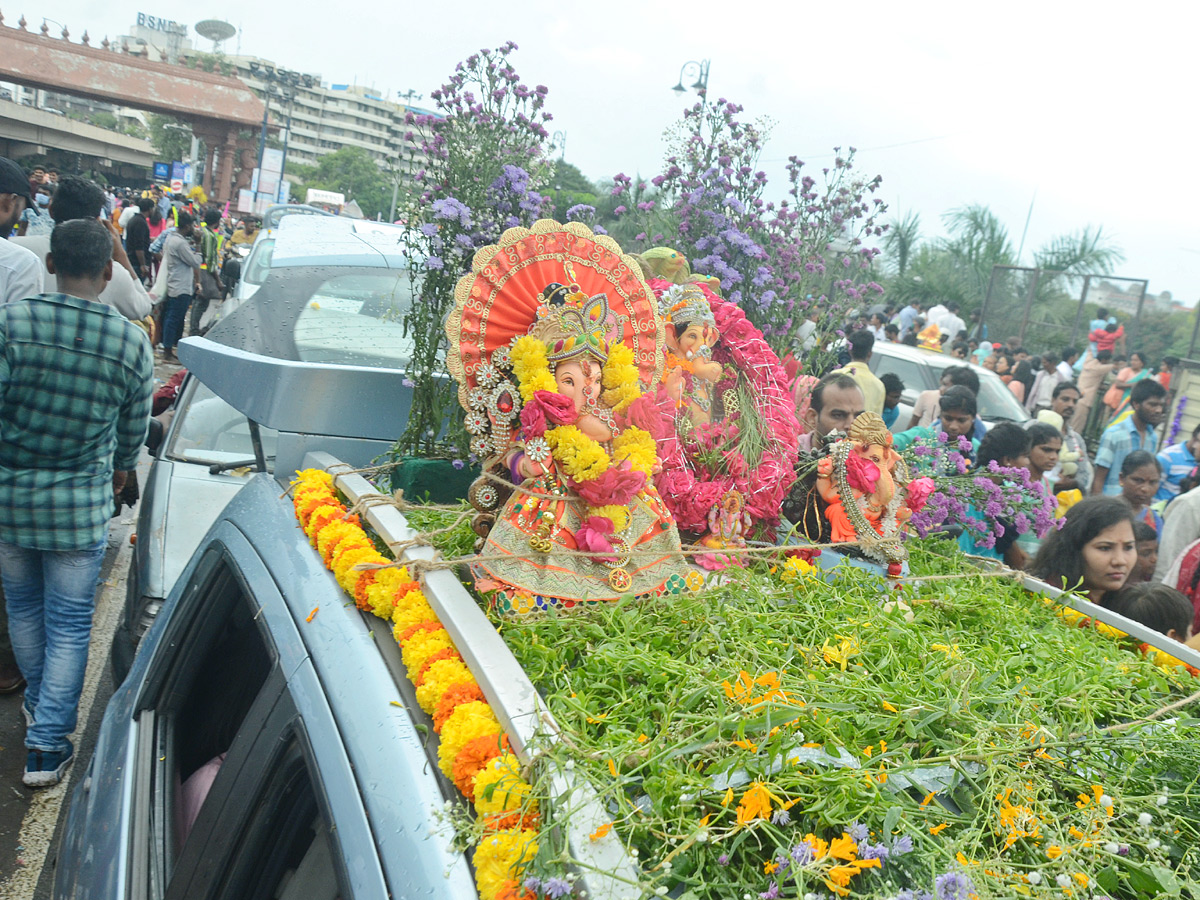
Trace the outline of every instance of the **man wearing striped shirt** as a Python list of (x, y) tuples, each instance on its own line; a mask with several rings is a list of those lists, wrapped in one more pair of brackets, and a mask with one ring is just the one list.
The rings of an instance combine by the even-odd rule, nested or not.
[(113, 239), (97, 218), (61, 222), (53, 232), (45, 267), (57, 278), (58, 291), (0, 306), (0, 480), (0, 568), (9, 616), (9, 628), (17, 662), (27, 683), (23, 710), (27, 719), (25, 785), (39, 787), (57, 784), (75, 755), (67, 736), (74, 730), (87, 657), (97, 579), (106, 546), (107, 523), (144, 440), (151, 403), (153, 355), (144, 332), (98, 299), (112, 272)]
[(1200, 424), (1193, 431), (1189, 440), (1168, 446), (1161, 451), (1157, 457), (1162, 470), (1162, 477), (1159, 488), (1154, 498), (1155, 501), (1170, 501), (1179, 495), (1181, 482), (1197, 467), (1197, 454), (1200, 450)]

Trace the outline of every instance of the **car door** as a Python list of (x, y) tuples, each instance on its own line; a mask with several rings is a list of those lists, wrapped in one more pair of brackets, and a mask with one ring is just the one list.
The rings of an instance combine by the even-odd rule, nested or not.
[[(309, 897), (387, 897), (381, 872), (353, 776), (299, 633), (278, 589), (250, 542), (230, 521), (222, 520), (213, 528), (162, 631), (148, 648), (151, 655), (136, 706), (137, 738), (133, 758), (134, 782), (131, 799), (128, 894), (134, 900), (166, 898), (295, 897), (301, 883), (313, 885)], [(353, 870), (345, 864), (347, 846), (354, 860)]]

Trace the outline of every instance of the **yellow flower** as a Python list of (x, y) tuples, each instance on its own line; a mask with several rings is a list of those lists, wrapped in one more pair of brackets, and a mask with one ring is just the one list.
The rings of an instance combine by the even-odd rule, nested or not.
[(729, 787), (723, 796), (721, 803), (722, 807), (727, 807), (731, 803), (734, 798), (734, 793), (732, 787)]
[(522, 397), (527, 402), (532, 399), (537, 390), (557, 391), (557, 386), (550, 371), (545, 345), (540, 339), (526, 335), (516, 340), (511, 353), (514, 373), (517, 378)]
[(458, 754), (467, 743), (478, 737), (501, 733), (501, 726), (488, 705), (481, 701), (470, 701), (457, 707), (447, 719), (442, 728), (438, 750), (438, 765), (447, 777), (452, 777), (454, 764)]
[(401, 647), (402, 657), (410, 680), (415, 680), (423, 668), (429, 657), (443, 649), (451, 649), (455, 646), (448, 633), (443, 628), (435, 631), (419, 631), (409, 637)]
[[(394, 624), (397, 635), (413, 625), (438, 621), (436, 614), (421, 591), (410, 591), (396, 602), (391, 612), (391, 618)], [(372, 597), (370, 587), (367, 596)]]
[(527, 809), (532, 813), (536, 812), (536, 802), (531, 800), (532, 788), (520, 775), (520, 763), (512, 753), (506, 752), (488, 762), (476, 777), (474, 792), (474, 802), (476, 813), (481, 816), (491, 816), (517, 810)]
[(629, 526), (630, 514), (628, 507), (613, 505), (604, 505), (606, 506), (594, 507), (589, 510), (590, 514), (610, 519), (613, 523), (614, 531), (619, 533)]
[(436, 710), (442, 696), (449, 687), (455, 684), (468, 683), (474, 680), (467, 665), (460, 658), (447, 658), (437, 660), (426, 670), (423, 683), (416, 688), (416, 698), (419, 705), (427, 714), (432, 715)]
[(839, 643), (836, 647), (830, 645), (828, 641), (824, 642), (821, 650), (825, 663), (839, 665), (842, 671), (846, 671), (849, 660), (860, 652), (860, 648), (856, 638), (837, 635)]
[(1058, 845), (1051, 845), (1046, 848), (1045, 854), (1050, 860), (1054, 860), (1060, 857), (1064, 852), (1063, 848)]
[(656, 442), (649, 433), (631, 425), (613, 439), (613, 457), (617, 462), (628, 461), (632, 469), (643, 473), (650, 479), (657, 460)]
[(829, 843), (829, 856), (833, 858), (848, 861), (853, 860), (857, 854), (857, 844), (848, 834), (844, 833), (839, 837), (835, 838)]
[(507, 881), (520, 882), (525, 868), (538, 854), (537, 834), (530, 830), (511, 829), (487, 834), (475, 850), (473, 860), (480, 900), (495, 900)]
[(550, 429), (545, 433), (545, 437), (552, 450), (555, 460), (560, 464), (567, 475), (577, 481), (586, 481), (596, 479), (609, 468), (611, 461), (607, 453), (599, 443), (587, 436), (574, 425), (565, 425)]
[(744, 792), (737, 809), (737, 822), (742, 825), (746, 824), (757, 818), (766, 819), (770, 817), (771, 807), (771, 796), (763, 782), (756, 781)]
[(602, 825), (589, 835), (590, 840), (594, 842), (601, 839), (609, 833), (613, 827), (613, 823), (610, 822)]
[(942, 823), (929, 829), (930, 834), (937, 835), (950, 826), (948, 823)]

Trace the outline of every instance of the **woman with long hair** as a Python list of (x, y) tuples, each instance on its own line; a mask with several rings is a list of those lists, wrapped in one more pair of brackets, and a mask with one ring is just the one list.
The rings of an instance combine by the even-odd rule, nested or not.
[(1120, 589), (1129, 578), (1137, 559), (1133, 512), (1126, 501), (1117, 497), (1091, 496), (1071, 507), (1065, 515), (1062, 528), (1047, 535), (1030, 569), (1031, 574), (1053, 586), (1067, 590), (1077, 590), (1093, 603), (1101, 603), (1105, 594)]
[(1019, 360), (1015, 365), (1012, 378), (1008, 383), (1009, 388), (1019, 401), (1023, 404), (1033, 383), (1035, 376), (1033, 368), (1029, 360)]

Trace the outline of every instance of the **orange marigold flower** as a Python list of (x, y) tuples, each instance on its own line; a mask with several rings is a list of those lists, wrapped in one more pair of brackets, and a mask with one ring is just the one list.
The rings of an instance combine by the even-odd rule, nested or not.
[(853, 860), (857, 854), (857, 844), (847, 833), (843, 833), (840, 837), (834, 838), (829, 845), (829, 856), (838, 859), (848, 861)]
[(594, 842), (606, 836), (612, 829), (614, 823), (610, 822), (599, 827), (589, 835), (590, 840)]
[(937, 835), (950, 826), (948, 823), (942, 823), (938, 825), (932, 827), (928, 830), (933, 835)]
[(771, 811), (771, 796), (765, 785), (757, 781), (752, 783), (741, 798), (737, 811), (737, 823), (744, 825), (757, 818), (769, 819)]
[(521, 888), (517, 881), (511, 879), (504, 882), (496, 894), (496, 900), (536, 900), (536, 895), (532, 892)]
[(444, 723), (458, 706), (466, 702), (486, 700), (478, 683), (472, 681), (455, 684), (446, 689), (441, 698), (433, 715), (433, 720), (435, 733), (440, 733)]
[(486, 734), (468, 741), (457, 754), (453, 766), (451, 777), (455, 785), (463, 795), (469, 797), (473, 796), (475, 781), (480, 771), (490, 760), (499, 756), (507, 749), (507, 735), (501, 734)]

